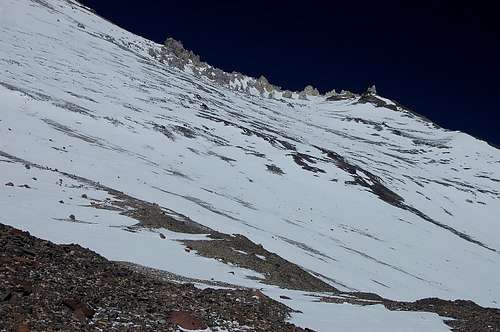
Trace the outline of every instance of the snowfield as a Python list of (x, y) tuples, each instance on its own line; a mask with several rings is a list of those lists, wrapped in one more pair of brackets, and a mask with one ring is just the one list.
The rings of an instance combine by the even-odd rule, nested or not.
[[(110, 259), (128, 261), (198, 279), (209, 280), (262, 289), (265, 294), (303, 312), (292, 316), (293, 323), (320, 331), (342, 330), (403, 331), (448, 331), (440, 316), (427, 313), (392, 312), (379, 305), (365, 307), (317, 302), (308, 293), (260, 283), (261, 273), (188, 252), (179, 240), (208, 239), (204, 234), (185, 234), (163, 229), (143, 228), (132, 233), (126, 229), (138, 222), (112, 209), (97, 209), (89, 203), (114, 199), (110, 193), (53, 170), (87, 179), (171, 210), (213, 230), (227, 234), (241, 234), (340, 290), (371, 292), (394, 300), (412, 300), (428, 297), (472, 300), (483, 306), (500, 308), (500, 151), (464, 133), (448, 131), (382, 97), (373, 96), (380, 104), (359, 97), (329, 101), (323, 96), (309, 96), (305, 99), (262, 96), (254, 92), (241, 92), (162, 63), (148, 53), (149, 48), (159, 50), (162, 46), (134, 35), (101, 18), (75, 2), (58, 0), (1, 0), (0, 9), (0, 222), (30, 231), (33, 235), (59, 243), (78, 243)], [(286, 295), (292, 299), (284, 302), (279, 295)], [(25, 167), (28, 162), (42, 167)]]

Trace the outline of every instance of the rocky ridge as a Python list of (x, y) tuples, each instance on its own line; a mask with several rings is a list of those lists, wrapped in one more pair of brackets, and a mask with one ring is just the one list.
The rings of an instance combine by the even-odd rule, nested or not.
[[(170, 37), (165, 40), (163, 47), (157, 49), (149, 47), (148, 54), (161, 62), (182, 70), (189, 70), (197, 76), (206, 78), (219, 84), (237, 91), (269, 98), (274, 99), (284, 98), (289, 99), (297, 99), (306, 100), (310, 97), (324, 97), (332, 100), (353, 99), (361, 96), (346, 90), (342, 90), (339, 93), (334, 89), (322, 95), (316, 88), (311, 85), (307, 85), (302, 91), (296, 91), (284, 90), (280, 87), (269, 82), (267, 78), (262, 75), (258, 78), (249, 77), (237, 72), (228, 73), (218, 68), (212, 66), (201, 60), (200, 56), (185, 48), (182, 42)], [(372, 95), (376, 95), (376, 90), (374, 85), (368, 88), (365, 94)]]

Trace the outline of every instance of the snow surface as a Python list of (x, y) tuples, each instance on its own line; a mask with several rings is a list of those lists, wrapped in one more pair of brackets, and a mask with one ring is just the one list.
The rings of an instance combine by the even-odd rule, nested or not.
[[(307, 100), (267, 98), (241, 93), (163, 64), (148, 55), (148, 48), (160, 49), (159, 45), (134, 35), (97, 16), (73, 1), (1, 0), (0, 13), (0, 152), (96, 181), (137, 198), (164, 206), (218, 231), (244, 235), (340, 289), (372, 292), (391, 299), (410, 300), (427, 297), (471, 299), (484, 306), (500, 307), (500, 247), (498, 239), (500, 228), (500, 151), (468, 135), (439, 128), (412, 113), (349, 100), (327, 101), (322, 97), (311, 97)], [(109, 210), (97, 210), (87, 206), (82, 194), (103, 200), (110, 195), (65, 177), (61, 186), (58, 173), (26, 167), (0, 156), (0, 222), (29, 230), (32, 234), (59, 243), (76, 242), (110, 259), (129, 261), (199, 279), (211, 279), (262, 289), (268, 296), (287, 291), (246, 278), (260, 274), (186, 252), (177, 239), (205, 238), (161, 230), (132, 233), (123, 230), (137, 221)], [(346, 330), (366, 329), (395, 330), (447, 330), (440, 317), (434, 314), (391, 312), (379, 306), (362, 307), (313, 302), (306, 294), (297, 294), (284, 303), (305, 313), (293, 316), (293, 322), (327, 332), (338, 325)], [(401, 196), (406, 204), (433, 220), (385, 202), (364, 186), (353, 184), (357, 176), (373, 186), (371, 173), (386, 187)], [(329, 158), (321, 149), (333, 151), (358, 168), (351, 174)], [(314, 173), (293, 160), (298, 153), (307, 154), (306, 165), (320, 169)], [(285, 173), (280, 175), (268, 171), (267, 165), (275, 165)], [(27, 184), (32, 188), (6, 187), (6, 183)], [(68, 222), (71, 213), (81, 222)], [(390, 106), (395, 106), (389, 99), (380, 98)]]

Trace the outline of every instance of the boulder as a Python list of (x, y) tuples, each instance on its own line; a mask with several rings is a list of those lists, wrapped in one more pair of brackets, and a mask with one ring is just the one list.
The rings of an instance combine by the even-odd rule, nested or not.
[(173, 311), (169, 314), (168, 321), (177, 325), (181, 328), (187, 330), (204, 330), (208, 328), (206, 324), (199, 319), (195, 317), (190, 313), (183, 311)]

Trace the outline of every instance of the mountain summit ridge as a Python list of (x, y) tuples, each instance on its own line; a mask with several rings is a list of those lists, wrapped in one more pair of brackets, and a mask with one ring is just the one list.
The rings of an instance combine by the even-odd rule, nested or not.
[[(181, 70), (189, 70), (197, 76), (202, 76), (214, 81), (222, 85), (241, 92), (263, 96), (270, 98), (277, 98), (300, 99), (305, 100), (309, 97), (314, 97), (319, 96), (327, 98), (332, 97), (342, 98), (346, 99), (360, 96), (345, 89), (338, 93), (334, 89), (322, 95), (313, 85), (306, 85), (302, 91), (296, 91), (284, 90), (280, 87), (269, 82), (267, 78), (263, 75), (258, 78), (251, 77), (235, 71), (229, 73), (214, 67), (205, 62), (201, 61), (201, 57), (192, 51), (186, 49), (181, 41), (168, 36), (163, 45), (159, 50), (154, 48), (149, 48), (148, 53), (153, 57), (159, 59), (160, 62), (164, 62)], [(367, 89), (367, 93), (376, 95), (376, 90), (373, 85)]]

